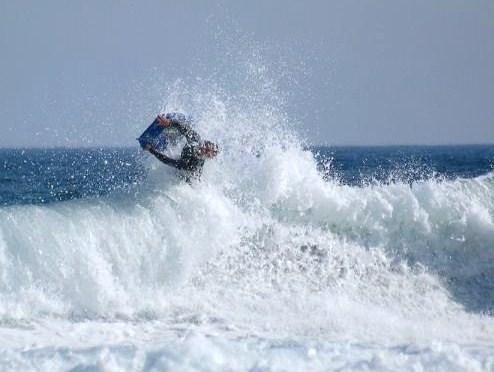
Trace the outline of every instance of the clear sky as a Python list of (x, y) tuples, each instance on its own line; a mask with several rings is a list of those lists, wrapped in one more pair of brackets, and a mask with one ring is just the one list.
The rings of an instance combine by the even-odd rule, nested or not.
[[(163, 95), (178, 78), (184, 81), (231, 74), (239, 65), (228, 62), (231, 54), (244, 49), (246, 55), (258, 53), (273, 75), (287, 77), (277, 79), (287, 98), (289, 113), (312, 143), (342, 145), (484, 143), (494, 143), (494, 0), (416, 0), (412, 1), (390, 0), (299, 1), (291, 0), (194, 0), (131, 1), (121, 0), (53, 1), (2, 0), (0, 6), (0, 147), (106, 145), (135, 145), (135, 138), (163, 103)], [(228, 79), (219, 79), (220, 83), (228, 85)]]

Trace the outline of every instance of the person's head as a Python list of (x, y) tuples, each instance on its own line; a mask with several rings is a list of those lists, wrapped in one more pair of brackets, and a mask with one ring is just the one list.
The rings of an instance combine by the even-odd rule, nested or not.
[(216, 156), (218, 154), (219, 150), (218, 145), (210, 141), (204, 141), (200, 144), (199, 149), (199, 154), (204, 158), (212, 158)]

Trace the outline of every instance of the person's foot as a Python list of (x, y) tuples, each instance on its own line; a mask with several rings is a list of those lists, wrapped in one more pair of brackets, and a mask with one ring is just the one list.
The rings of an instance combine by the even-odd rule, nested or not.
[(160, 126), (165, 127), (170, 125), (171, 123), (171, 121), (170, 120), (166, 118), (166, 114), (162, 113), (159, 113), (156, 119), (158, 122), (158, 126)]

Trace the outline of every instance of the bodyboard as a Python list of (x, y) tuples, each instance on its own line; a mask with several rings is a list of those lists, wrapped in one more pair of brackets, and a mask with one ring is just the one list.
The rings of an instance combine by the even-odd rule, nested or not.
[(149, 144), (156, 150), (161, 152), (167, 149), (170, 144), (176, 144), (179, 134), (175, 129), (171, 128), (166, 128), (158, 125), (158, 121), (156, 119), (141, 135), (137, 140), (142, 148)]
[[(141, 135), (137, 140), (142, 148), (149, 144), (156, 150), (160, 152), (164, 151), (169, 147), (178, 145), (183, 137), (175, 126), (172, 125), (165, 127), (158, 125), (158, 121), (156, 118)], [(175, 112), (165, 114), (167, 119), (189, 125), (192, 125), (192, 117), (184, 115), (183, 113)]]
[(154, 148), (159, 151), (166, 149), (167, 145), (166, 137), (162, 135), (164, 127), (158, 126), (158, 120), (154, 120), (148, 127), (137, 139), (141, 147), (145, 148), (146, 145), (150, 145)]

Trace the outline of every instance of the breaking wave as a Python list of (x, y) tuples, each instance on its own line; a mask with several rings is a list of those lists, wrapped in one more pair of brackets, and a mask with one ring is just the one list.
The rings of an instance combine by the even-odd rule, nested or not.
[[(313, 155), (295, 135), (283, 113), (257, 97), (229, 97), (207, 90), (192, 95), (177, 83), (165, 109), (181, 110), (188, 106), (195, 108), (198, 129), (204, 137), (219, 141), (222, 151), (219, 157), (205, 166), (202, 182), (191, 185), (181, 183), (169, 168), (143, 157), (150, 170), (146, 181), (135, 192), (42, 205), (13, 206), (0, 208), (0, 313), (2, 322), (18, 322), (40, 317), (58, 317), (72, 319), (168, 319), (172, 322), (204, 323), (236, 332), (312, 335), (320, 333), (362, 339), (388, 338), (398, 335), (417, 338), (438, 335), (454, 338), (487, 335), (494, 304), (494, 173), (471, 179), (382, 184), (359, 187), (345, 186), (333, 179), (325, 180), (318, 170)], [(456, 327), (449, 326), (454, 316)]]
[(164, 111), (187, 111), (194, 115), (201, 136), (218, 142), (222, 150), (217, 159), (207, 162), (201, 182), (189, 186), (174, 176), (174, 171), (143, 155), (148, 172), (146, 181), (136, 186), (135, 191), (42, 205), (11, 206), (0, 208), (0, 319), (4, 325), (46, 318), (78, 319), (158, 319), (171, 325), (185, 324), (242, 335), (295, 336), (320, 335), (359, 340), (419, 339), (492, 339), (492, 312), (494, 308), (494, 173), (472, 179), (422, 180), (413, 184), (398, 182), (355, 187), (321, 176), (313, 155), (296, 133), (284, 107), (284, 98), (259, 64), (246, 63), (247, 74), (237, 81), (240, 93), (226, 92), (210, 81), (176, 82), (170, 86)]

